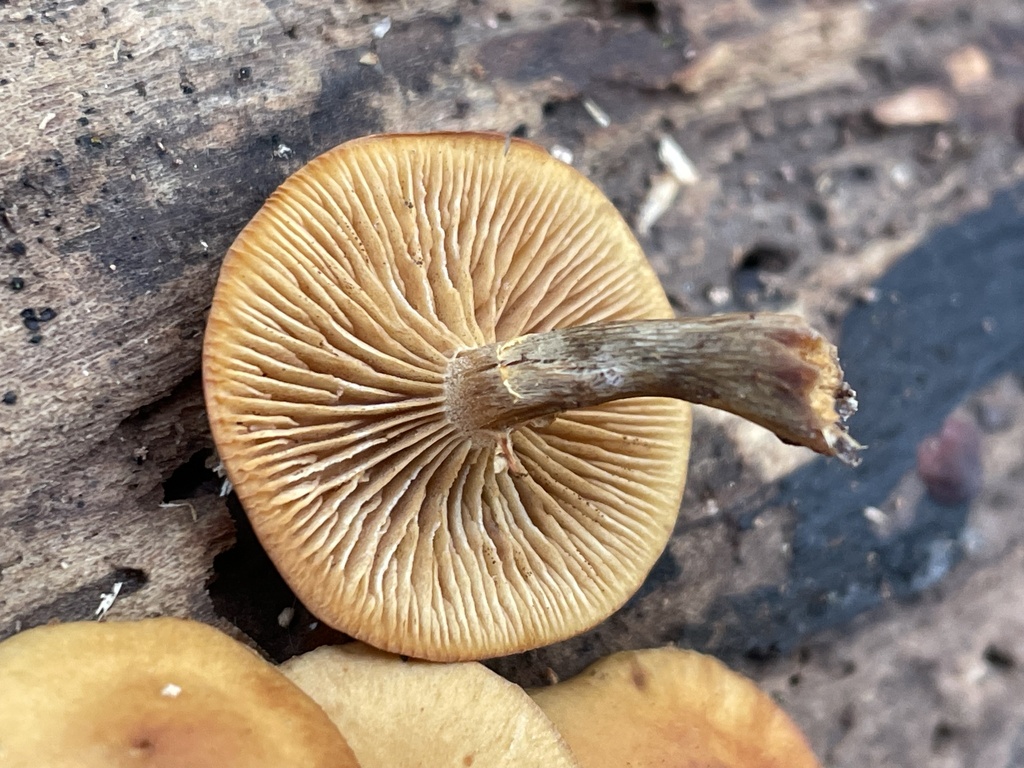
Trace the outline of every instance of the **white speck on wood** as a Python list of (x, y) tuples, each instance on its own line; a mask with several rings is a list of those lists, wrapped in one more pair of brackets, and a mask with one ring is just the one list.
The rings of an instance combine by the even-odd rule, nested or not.
[(123, 582), (116, 582), (112, 586), (111, 593), (101, 593), (100, 603), (94, 613), (98, 621), (102, 621), (106, 616), (113, 605), (123, 586)]
[(291, 623), (294, 617), (295, 611), (294, 607), (288, 606), (281, 610), (277, 618), (277, 622), (281, 628), (287, 628)]
[(586, 97), (582, 102), (585, 109), (594, 121), (602, 128), (607, 128), (611, 123), (611, 119), (604, 109), (597, 104), (591, 97)]
[(572, 151), (566, 147), (556, 144), (550, 148), (550, 154), (555, 158), (567, 164), (571, 165), (574, 159), (574, 156)]
[(879, 528), (885, 528), (889, 522), (889, 518), (887, 514), (879, 508), (872, 506), (868, 506), (864, 508), (863, 513), (864, 517), (872, 524)]
[(879, 123), (886, 126), (916, 126), (948, 123), (954, 118), (957, 106), (955, 99), (940, 88), (927, 86), (915, 86), (875, 102), (871, 110), (871, 115)]
[(41, 120), (38, 127), (40, 131), (45, 130), (48, 124), (56, 117), (55, 113), (50, 112), (45, 115)]
[(372, 36), (376, 39), (381, 39), (390, 31), (392, 24), (391, 16), (386, 16), (372, 28)]

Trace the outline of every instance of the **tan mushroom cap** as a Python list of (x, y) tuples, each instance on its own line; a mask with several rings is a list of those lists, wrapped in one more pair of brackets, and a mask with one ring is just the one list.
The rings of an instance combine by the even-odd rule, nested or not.
[(498, 434), (460, 430), (447, 412), (445, 376), (449, 360), (462, 350), (535, 332), (594, 322), (673, 317), (667, 298), (625, 221), (595, 186), (570, 167), (529, 143), (496, 134), (439, 134), (376, 136), (344, 144), (313, 160), (283, 183), (239, 236), (225, 258), (210, 315), (204, 349), (204, 385), (211, 426), (221, 459), (262, 544), (295, 593), (319, 619), (363, 641), (396, 653), (437, 660), (479, 659), (548, 644), (583, 631), (611, 614), (637, 589), (663, 549), (678, 513), (689, 450), (690, 406), (674, 399), (638, 398), (569, 412), (512, 430), (509, 449)]
[(583, 768), (652, 768), (663, 766), (678, 768), (820, 768), (801, 731), (777, 704), (748, 679), (733, 671), (711, 656), (671, 648), (617, 653), (596, 663), (576, 677), (550, 687), (529, 692), (566, 739)]
[(136, 622), (85, 622), (46, 626), (28, 630), (0, 643), (0, 765), (9, 768), (187, 768), (289, 768), (358, 768), (358, 763), (340, 733), (319, 706), (276, 669), (251, 651), (213, 628), (193, 622), (173, 619), (152, 619)]
[(325, 710), (348, 739), (363, 768), (424, 768), (448, 766), (487, 768), (579, 768), (567, 745), (548, 718), (525, 691), (476, 662), (445, 664), (408, 660), (356, 643), (344, 646), (323, 647), (286, 662), (280, 669)]

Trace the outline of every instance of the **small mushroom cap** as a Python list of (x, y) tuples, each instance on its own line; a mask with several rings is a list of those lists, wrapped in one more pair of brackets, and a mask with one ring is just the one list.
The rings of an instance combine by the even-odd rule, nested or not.
[(568, 681), (529, 692), (566, 739), (583, 768), (652, 768), (663, 766), (678, 768), (820, 768), (801, 731), (777, 704), (748, 679), (732, 671), (712, 656), (671, 648), (617, 653), (600, 661)]
[(85, 622), (43, 626), (28, 630), (0, 643), (0, 764), (6, 768), (143, 768), (245, 768), (359, 768), (344, 738), (318, 705), (271, 665), (244, 646), (211, 627), (180, 619), (150, 619), (136, 622)]
[(460, 351), (529, 333), (592, 322), (673, 317), (665, 294), (624, 219), (592, 183), (538, 146), (492, 134), (425, 134), (369, 137), (344, 144), (310, 162), (282, 184), (233, 244), (223, 263), (204, 342), (204, 383), (208, 414), (220, 457), (261, 542), (299, 599), (324, 622), (376, 647), (406, 655), (445, 661), (496, 656), (543, 645), (577, 634), (604, 619), (634, 593), (664, 548), (678, 514), (689, 448), (691, 414), (686, 402), (641, 397), (574, 411), (515, 429), (506, 443), (499, 434), (462, 431), (449, 416), (445, 380), (448, 362)]
[(554, 726), (525, 691), (476, 662), (445, 664), (408, 660), (355, 643), (336, 647), (323, 647), (284, 663), (280, 669), (322, 707), (344, 733), (364, 768), (425, 768), (447, 766), (490, 768), (578, 768), (574, 757)]

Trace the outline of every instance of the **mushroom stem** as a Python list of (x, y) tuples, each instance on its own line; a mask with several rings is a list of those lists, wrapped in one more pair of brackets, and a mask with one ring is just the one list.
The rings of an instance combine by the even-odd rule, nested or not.
[(446, 382), (449, 418), (465, 431), (501, 432), (564, 411), (631, 397), (651, 396), (672, 397), (725, 410), (768, 428), (786, 443), (799, 444), (854, 465), (860, 445), (848, 435), (842, 423), (856, 410), (855, 392), (844, 382), (835, 347), (795, 315), (746, 313), (677, 320), (625, 322), (586, 325), (523, 336), (461, 352), (449, 364)]

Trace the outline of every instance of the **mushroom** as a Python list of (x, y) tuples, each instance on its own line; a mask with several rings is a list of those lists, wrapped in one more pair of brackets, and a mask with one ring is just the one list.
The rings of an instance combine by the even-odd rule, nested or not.
[(300, 766), (311, 768), (359, 768), (344, 738), (319, 706), (274, 668), (249, 649), (209, 626), (189, 621), (163, 618), (129, 622), (84, 622), (50, 625), (27, 630), (0, 643), (0, 766), (73, 766), (77, 768), (115, 768), (119, 766), (203, 767)]
[(799, 729), (774, 701), (749, 680), (710, 656), (674, 648), (620, 652), (601, 660), (572, 679), (529, 692), (565, 738), (583, 768), (650, 768), (667, 765), (694, 768), (816, 768), (820, 765)]
[(690, 447), (690, 400), (731, 410), (775, 430), (783, 439), (852, 461), (856, 444), (839, 424), (855, 407), (830, 344), (793, 316), (747, 314), (678, 321), (630, 228), (596, 186), (537, 146), (497, 134), (380, 135), (348, 142), (313, 160), (283, 183), (237, 238), (223, 262), (204, 341), (203, 372), (208, 415), (220, 458), (262, 544), (299, 599), (324, 622), (380, 649), (435, 660), (478, 659), (537, 647), (577, 634), (608, 616), (637, 590), (667, 542), (678, 513)]
[(363, 768), (421, 768), (425, 766), (479, 766), (483, 768), (577, 768), (577, 763), (557, 730), (525, 691), (476, 662), (442, 664), (402, 659), (355, 642), (344, 646), (325, 646), (285, 662), (280, 669), (325, 710), (348, 740)]

